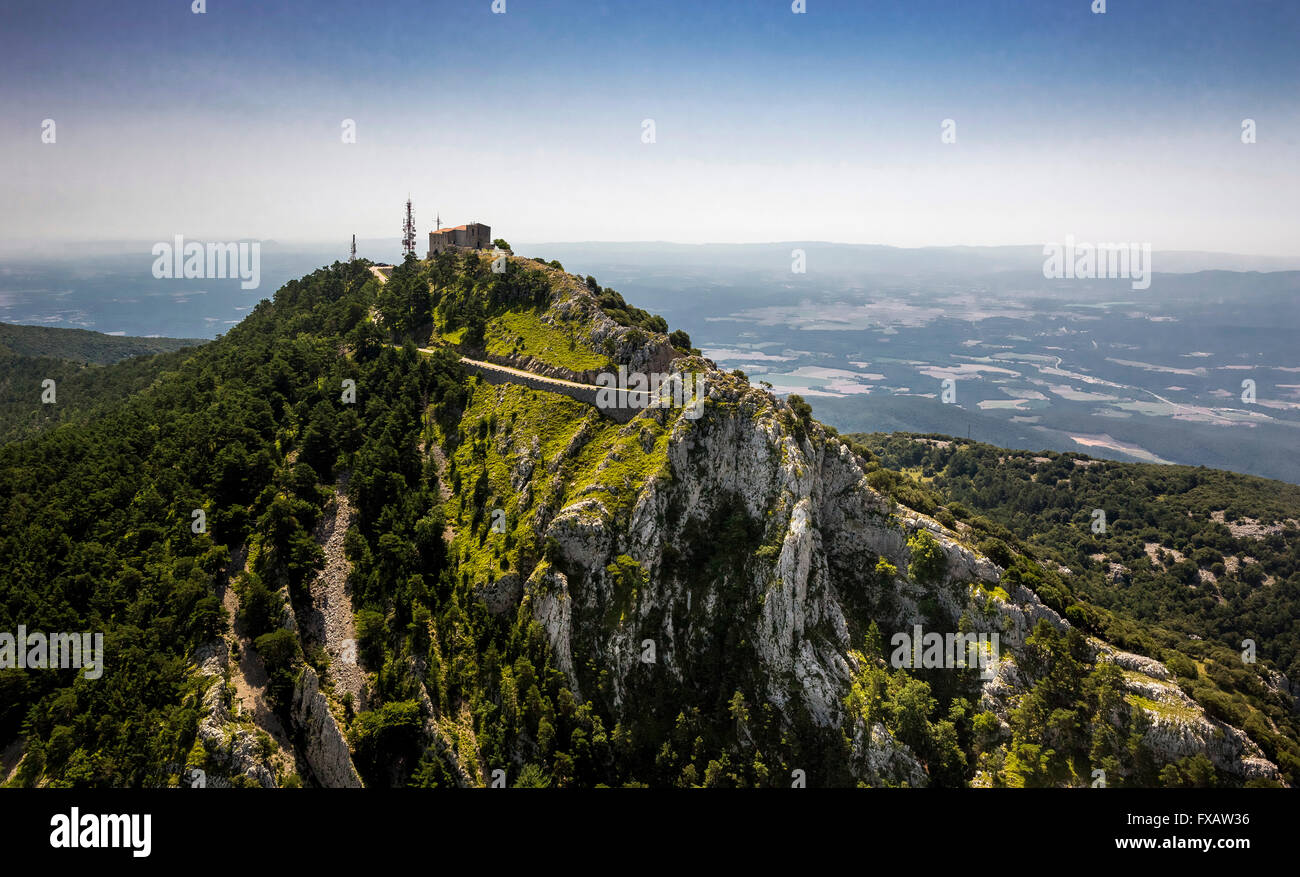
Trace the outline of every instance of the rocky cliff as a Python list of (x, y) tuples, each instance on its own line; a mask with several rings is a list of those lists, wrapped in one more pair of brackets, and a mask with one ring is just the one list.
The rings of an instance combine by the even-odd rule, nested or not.
[[(986, 680), (975, 679), (969, 693), (1002, 723), (1032, 683), (1016, 666), (1027, 637), (1040, 620), (1064, 631), (1070, 624), (1026, 587), (1001, 581), (1003, 571), (934, 519), (897, 505), (868, 485), (862, 460), (816, 422), (802, 421), (787, 404), (697, 359), (680, 359), (674, 367), (707, 371), (708, 398), (702, 419), (688, 421), (679, 410), (645, 412), (619, 430), (624, 438), (659, 435), (664, 465), (640, 484), (627, 481), (608, 457), (597, 465), (594, 485), (555, 510), (540, 508), (532, 524), (554, 551), (528, 575), (522, 601), (547, 633), (556, 661), (580, 697), (604, 690), (616, 714), (644, 719), (660, 708), (663, 691), (677, 691), (681, 703), (726, 697), (721, 681), (748, 689), (776, 710), (783, 726), (840, 732), (853, 741), (853, 773), (861, 782), (924, 784), (927, 777), (915, 757), (878, 722), (870, 728), (844, 705), (861, 657), (854, 653), (867, 624), (874, 620), (881, 630), (997, 632), (1003, 649)], [(1241, 779), (1278, 776), (1276, 769), (1243, 733), (1206, 717), (1200, 707), (1168, 681), (1172, 676), (1162, 665), (1092, 640), (1093, 662), (1117, 662), (1128, 687), (1152, 719), (1147, 739), (1158, 760), (1168, 761), (1198, 752), (1207, 753), (1218, 769)], [(943, 575), (925, 582), (907, 573), (913, 562), (908, 540), (920, 530), (930, 534), (944, 553)], [(579, 429), (561, 456), (581, 457), (585, 438)], [(530, 436), (513, 434), (504, 440), (525, 459)], [(610, 483), (601, 484), (601, 468), (608, 467)], [(880, 575), (882, 560), (897, 573)]]

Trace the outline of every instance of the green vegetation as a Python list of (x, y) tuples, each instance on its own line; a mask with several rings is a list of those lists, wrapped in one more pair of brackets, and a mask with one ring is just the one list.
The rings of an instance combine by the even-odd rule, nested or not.
[(5, 354), (61, 360), (86, 365), (108, 365), (128, 358), (173, 352), (207, 343), (202, 339), (155, 338), (110, 335), (81, 329), (70, 329), (0, 323), (0, 357)]
[[(411, 256), (395, 269), (376, 297), (377, 326), (373, 330), (374, 341), (401, 344), (411, 340), (422, 347), (434, 339), (472, 355), (530, 358), (575, 372), (612, 368), (613, 341), (607, 339), (604, 351), (593, 347), (590, 327), (560, 316), (552, 307), (555, 294), (552, 277), (546, 270), (528, 266), (534, 262), (563, 271), (557, 261), (510, 259), (507, 272), (493, 273), (490, 258), (478, 253), (447, 251), (424, 263)], [(668, 333), (666, 320), (629, 305), (615, 290), (600, 287), (592, 276), (584, 281), (603, 312), (622, 325), (632, 329), (627, 340), (643, 344), (646, 331)], [(669, 341), (683, 353), (698, 354), (686, 332), (677, 329)]]
[[(1295, 782), (1300, 764), (1295, 717), (1266, 683), (1265, 668), (1294, 663), (1297, 569), (1293, 495), (1221, 473), (1033, 459), (955, 441), (945, 447), (904, 437), (849, 437), (873, 487), (936, 517), (1004, 568), (1003, 585), (975, 595), (976, 603), (1026, 586), (1073, 623), (1068, 633), (1040, 623), (1017, 667), (1029, 684), (1005, 725), (973, 704), (976, 672), (890, 671), (868, 607), (846, 607), (852, 637), (863, 640), (845, 707), (865, 725), (828, 728), (781, 716), (767, 699), (771, 681), (750, 637), (767, 602), (791, 586), (771, 574), (783, 534), (740, 495), (711, 496), (700, 521), (672, 503), (639, 506), (676, 538), (662, 556), (644, 557), (627, 533), (637, 499), (648, 485), (672, 481), (668, 428), (652, 415), (619, 425), (571, 398), (467, 377), (451, 349), (416, 350), (431, 339), (454, 339), (466, 349), (533, 356), (577, 370), (607, 363), (553, 317), (550, 271), (524, 267), (494, 276), (481, 255), (446, 253), (429, 262), (408, 259), (381, 285), (364, 261), (330, 266), (286, 285), (227, 335), (206, 345), (98, 367), (11, 355), (20, 368), (68, 367), (58, 398), (70, 406), (57, 425), (32, 396), (14, 395), (4, 423), (30, 437), (0, 445), (0, 630), (104, 631), (104, 677), (90, 681), (75, 670), (0, 671), (0, 748), (20, 739), (26, 753), (11, 783), (60, 787), (143, 786), (171, 773), (166, 765), (210, 763), (197, 731), (208, 680), (196, 674), (195, 651), (230, 628), (219, 594), (227, 581), (239, 599), (239, 618), (268, 674), (268, 700), (293, 736), (292, 697), (308, 666), (323, 674), (329, 658), (286, 622), (307, 609), (309, 584), (325, 559), (313, 534), (335, 492), (345, 489), (355, 516), (344, 539), (360, 661), (370, 680), (365, 711), (344, 696), (333, 703), (366, 785), (430, 787), (482, 782), (500, 767), (514, 787), (618, 785), (784, 786), (795, 766), (826, 785), (860, 776), (858, 731), (883, 725), (918, 758), (933, 785), (1085, 785), (1093, 768), (1105, 768), (1111, 784), (1224, 785), (1205, 759), (1156, 765), (1141, 741), (1150, 720), (1180, 715), (1180, 706), (1127, 692), (1122, 669), (1090, 658), (1086, 631), (1167, 662), (1181, 688), (1217, 717), (1243, 727)], [(677, 630), (678, 680), (637, 661), (618, 687), (599, 660), (633, 619)], [(560, 669), (538, 615), (542, 601), (584, 601), (600, 611), (573, 613), (573, 681)], [(565, 525), (579, 530), (599, 521), (613, 548), (590, 568), (569, 558), (545, 528), (566, 507)], [(947, 567), (940, 542), (922, 528), (908, 540), (910, 578), (940, 583)], [(587, 279), (608, 314), (643, 333), (668, 327)], [(1208, 517), (1216, 508), (1281, 526), (1277, 532), (1240, 537)], [(867, 556), (867, 584), (891, 599), (899, 571), (886, 559)], [(822, 435), (795, 396), (784, 416), (805, 439)], [(1260, 665), (1242, 665), (1234, 640), (1250, 635), (1259, 643)], [(1089, 531), (1091, 507), (1111, 509), (1109, 534)], [(667, 581), (679, 586), (681, 599), (645, 600)], [(837, 632), (818, 625), (805, 633), (817, 648)], [(1123, 563), (1129, 576), (1117, 586), (1109, 563)], [(207, 528), (192, 530), (193, 510), (204, 510)], [(920, 601), (927, 617), (940, 605), (932, 595)]]
[[(797, 439), (802, 442), (806, 438), (808, 428), (813, 421), (811, 405), (798, 394), (790, 394), (786, 400), (793, 415), (792, 419), (788, 414), (784, 419), (787, 426), (793, 429)], [(744, 378), (743, 372), (738, 377)]]
[(942, 581), (946, 573), (946, 557), (940, 544), (927, 529), (919, 529), (908, 538), (907, 543), (909, 551), (909, 576), (917, 582), (935, 583)]
[(1088, 664), (1089, 650), (1081, 633), (1073, 628), (1064, 633), (1042, 620), (1027, 639), (1021, 669), (1032, 685), (1010, 715), (1009, 730), (991, 713), (977, 711), (968, 698), (934, 691), (915, 671), (891, 670), (881, 656), (878, 631), (871, 625), (864, 650), (852, 654), (858, 666), (845, 706), (869, 724), (880, 722), (918, 757), (934, 786), (962, 786), (978, 778), (982, 785), (1017, 788), (1091, 784), (1095, 769), (1105, 770), (1108, 786), (1177, 784), (1174, 774), (1163, 774), (1142, 741), (1149, 723), (1145, 708), (1175, 712), (1174, 708), (1124, 693), (1122, 672), (1113, 663)]
[(411, 257), (396, 267), (376, 297), (376, 307), (390, 342), (401, 343), (411, 340), (419, 344), (427, 340), (436, 325), (438, 332), (445, 334), (464, 328), (463, 343), (475, 350), (483, 347), (488, 320), (510, 310), (544, 309), (550, 302), (551, 288), (545, 273), (537, 269), (523, 268), (516, 261), (503, 273), (491, 272), (490, 258), (475, 252), (444, 251), (425, 263)]
[[(119, 406), (127, 399), (175, 373), (191, 354), (187, 349), (175, 352), (134, 357), (106, 366), (81, 364), (73, 361), (0, 353), (0, 442), (33, 437), (60, 424), (84, 423)], [(54, 402), (48, 405), (42, 401), (48, 379), (54, 381)]]
[(410, 340), (423, 347), (432, 337), (472, 355), (530, 358), (576, 372), (610, 368), (610, 358), (592, 347), (587, 326), (559, 321), (550, 309), (553, 294), (552, 281), (545, 271), (527, 266), (522, 260), (512, 260), (504, 273), (492, 273), (489, 259), (478, 253), (446, 251), (427, 262), (410, 259), (396, 269), (377, 296), (377, 310), (389, 342), (400, 344)]
[[(661, 333), (668, 333), (668, 324), (663, 317), (651, 314), (626, 302), (618, 292), (608, 287), (601, 288), (594, 277), (588, 275), (585, 279), (587, 287), (596, 297), (598, 303), (604, 313), (620, 325)], [(685, 339), (689, 344), (689, 336)]]
[[(453, 494), (445, 510), (458, 535), (452, 549), (459, 563), (462, 577), (479, 586), (489, 585), (509, 570), (527, 574), (541, 557), (533, 535), (538, 508), (560, 508), (580, 497), (599, 500), (609, 514), (625, 513), (640, 487), (665, 469), (667, 434), (652, 420), (634, 431), (599, 416), (591, 407), (564, 396), (540, 392), (516, 385), (493, 386), (476, 381), (458, 431), (443, 438), (451, 459), (448, 475)], [(537, 453), (515, 444), (502, 448), (502, 439), (514, 434), (538, 438)], [(492, 532), (492, 510), (501, 509), (506, 525), (505, 533)], [(558, 462), (558, 471), (552, 476), (547, 467)], [(531, 473), (521, 486), (519, 478), (523, 471)]]
[(509, 311), (492, 320), (486, 332), (486, 348), (488, 353), (499, 356), (516, 356), (532, 358), (577, 372), (612, 368), (609, 358), (588, 348), (586, 329), (576, 324), (562, 327), (546, 321), (538, 311)]
[[(82, 330), (0, 324), (0, 442), (31, 437), (48, 428), (64, 423), (82, 422), (140, 392), (179, 366), (202, 341), (195, 339), (143, 338), (112, 336)], [(54, 382), (54, 403), (43, 402), (47, 379)]]
[(963, 749), (962, 738), (971, 736), (961, 732), (970, 726), (970, 703), (963, 699), (953, 699), (947, 710), (940, 713), (930, 685), (902, 670), (890, 671), (880, 651), (880, 634), (873, 621), (868, 630), (864, 650), (852, 652), (850, 656), (858, 666), (845, 701), (850, 714), (861, 718), (868, 730), (878, 723), (885, 726), (896, 740), (906, 745), (916, 756), (926, 770), (931, 784), (940, 787), (961, 787), (969, 781), (968, 756)]
[[(849, 441), (867, 459), (871, 484), (919, 510), (946, 510), (967, 528), (966, 538), (1007, 571), (1005, 582), (1026, 585), (1078, 627), (1128, 650), (1163, 660), (1177, 676), (1179, 686), (1215, 717), (1243, 728), (1293, 783), (1300, 780), (1300, 727), (1289, 695), (1271, 689), (1270, 666), (1300, 679), (1300, 529), (1300, 487), (1218, 470), (1094, 460), (1078, 454), (1010, 451), (947, 436), (850, 435)], [(1243, 640), (1255, 641), (1258, 664), (1242, 661)], [(1093, 532), (1094, 508), (1107, 511), (1106, 532)], [(924, 486), (891, 470), (913, 468), (930, 481)], [(1255, 521), (1239, 536), (1216, 516), (1229, 523)]]
[[(309, 535), (338, 468), (354, 469), (351, 488), (367, 522), (379, 517), (385, 487), (424, 475), (413, 450), (420, 430), (419, 399), (456, 406), (461, 377), (451, 361), (368, 345), (364, 316), (374, 284), (364, 263), (327, 268), (288, 284), (222, 339), (172, 356), (173, 371), (97, 413), (26, 441), (0, 446), (0, 519), (5, 522), (0, 560), (0, 630), (103, 631), (106, 669), (99, 680), (88, 680), (75, 670), (0, 670), (0, 740), (25, 739), (26, 753), (14, 783), (60, 786), (138, 786), (164, 774), (163, 765), (184, 762), (194, 748), (203, 682), (192, 674), (191, 656), (198, 645), (219, 635), (227, 620), (214, 592), (234, 549), (248, 546), (248, 571), (234, 582), (249, 630), (272, 676), (271, 695), (282, 711), (302, 661), (295, 638), (279, 629), (281, 590), (300, 600), (305, 579), (319, 562), (319, 550)], [(366, 589), (380, 574), (361, 563), (358, 598), (383, 604), (386, 597)], [(343, 404), (340, 389), (344, 377), (358, 382), (358, 404)], [(191, 509), (206, 510), (207, 532), (193, 533)]]

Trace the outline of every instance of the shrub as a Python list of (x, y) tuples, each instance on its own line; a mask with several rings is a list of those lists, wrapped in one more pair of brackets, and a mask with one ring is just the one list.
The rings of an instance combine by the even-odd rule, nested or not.
[(978, 551), (998, 566), (1007, 568), (1011, 565), (1013, 558), (1011, 550), (1001, 539), (990, 537), (980, 542), (977, 547)]
[(811, 405), (804, 400), (799, 394), (790, 394), (787, 399), (789, 406), (797, 418), (805, 423), (809, 422), (812, 417), (812, 410)]
[(1165, 656), (1165, 662), (1168, 667), (1176, 676), (1191, 679), (1198, 679), (1199, 673), (1196, 664), (1190, 659), (1178, 652), (1168, 652)]
[(382, 663), (382, 659), (385, 631), (385, 620), (382, 614), (373, 610), (363, 609), (356, 613), (356, 629), (358, 641), (361, 650), (363, 662), (372, 666), (377, 666)]
[(927, 530), (921, 529), (912, 534), (907, 541), (910, 556), (909, 573), (912, 579), (918, 582), (931, 583), (941, 581), (946, 572), (946, 556), (941, 545)]
[(254, 646), (263, 659), (268, 673), (273, 675), (280, 671), (287, 670), (298, 655), (299, 648), (296, 635), (288, 629), (281, 629), (257, 637), (254, 642)]

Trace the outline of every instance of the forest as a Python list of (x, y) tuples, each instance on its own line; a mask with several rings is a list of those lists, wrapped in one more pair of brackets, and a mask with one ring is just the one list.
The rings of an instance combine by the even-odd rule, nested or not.
[[(533, 305), (547, 288), (533, 273), (504, 280), (445, 257), (420, 276), (435, 279), (435, 295), (412, 293), (417, 269), (410, 265), (382, 290), (364, 262), (339, 263), (286, 285), (227, 334), (205, 346), (105, 365), (88, 381), (80, 363), (29, 357), (6, 375), (14, 400), (1, 421), (7, 434), (25, 436), (0, 446), (0, 629), (104, 631), (106, 674), (93, 684), (70, 669), (40, 673), (0, 669), (0, 741), (24, 740), (25, 754), (11, 784), (62, 787), (153, 785), (176, 763), (211, 764), (214, 753), (195, 752), (202, 685), (192, 674), (194, 650), (228, 630), (231, 622), (214, 594), (237, 552), (250, 560), (233, 582), (243, 619), (270, 676), (269, 691), (278, 713), (287, 718), (295, 682), (307, 665), (323, 673), (328, 659), (320, 649), (306, 650), (281, 621), (323, 559), (311, 533), (342, 472), (358, 518), (346, 538), (361, 661), (375, 672), (372, 709), (344, 712), (349, 745), (366, 784), (436, 786), (453, 784), (446, 760), (427, 738), (415, 691), (422, 684), (444, 712), (469, 710), (484, 759), (503, 764), (524, 738), (537, 759), (511, 781), (524, 786), (626, 780), (627, 768), (615, 769), (615, 747), (630, 747), (629, 734), (574, 698), (549, 660), (535, 620), (491, 616), (446, 551), (436, 467), (417, 450), (438, 432), (453, 452), (470, 384), (451, 353), (417, 354), (411, 337), (437, 313), (443, 328), (468, 326), (506, 304)], [(58, 403), (39, 408), (40, 380), (52, 374), (58, 382)], [(206, 532), (192, 532), (193, 511), (204, 510)], [(339, 391), (345, 380), (355, 381), (355, 403)], [(301, 785), (305, 777), (278, 777), (281, 785)]]

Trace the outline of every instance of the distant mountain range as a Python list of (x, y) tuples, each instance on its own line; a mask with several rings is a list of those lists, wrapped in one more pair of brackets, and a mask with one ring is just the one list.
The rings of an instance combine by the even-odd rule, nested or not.
[[(519, 252), (547, 253), (567, 264), (581, 265), (589, 261), (596, 265), (649, 263), (661, 270), (693, 265), (713, 269), (759, 270), (764, 265), (778, 265), (788, 271), (791, 249), (800, 248), (816, 258), (808, 270), (858, 271), (869, 274), (983, 274), (1010, 271), (1040, 271), (1044, 261), (1043, 244), (1008, 246), (965, 246), (904, 248), (880, 245), (838, 243), (814, 240), (792, 240), (763, 243), (579, 242), (537, 242), (511, 241)], [(1266, 272), (1300, 270), (1300, 258), (1201, 251), (1155, 250), (1151, 256), (1156, 273), (1189, 273), (1211, 270)]]

